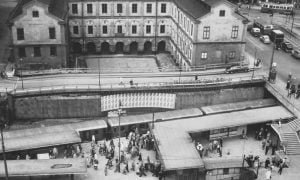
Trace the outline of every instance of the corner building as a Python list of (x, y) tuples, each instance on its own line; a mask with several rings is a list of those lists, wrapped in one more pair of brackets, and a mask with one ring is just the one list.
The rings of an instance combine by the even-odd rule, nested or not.
[(71, 53), (76, 54), (86, 53), (90, 54), (99, 53), (130, 53), (159, 51), (169, 51), (183, 70), (191, 70), (195, 67), (211, 64), (222, 64), (243, 61), (245, 45), (245, 32), (247, 20), (243, 17), (235, 13), (235, 6), (224, 0), (138, 0), (134, 1), (124, 0), (69, 0), (69, 18), (70, 40)]
[(19, 68), (24, 69), (45, 69), (66, 67), (68, 54), (68, 15), (67, 8), (68, 6), (67, 1), (61, 0), (19, 0), (17, 5), (10, 14), (7, 22), (11, 33), (11, 40), (10, 44), (12, 49), (12, 55)]

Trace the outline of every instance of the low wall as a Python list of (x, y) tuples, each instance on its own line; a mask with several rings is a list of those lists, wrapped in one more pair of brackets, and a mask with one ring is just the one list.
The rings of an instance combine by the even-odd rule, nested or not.
[[(31, 120), (38, 119), (73, 118), (83, 118), (105, 116), (107, 112), (101, 112), (101, 99), (100, 95), (81, 95), (73, 96), (53, 95), (49, 96), (37, 96), (12, 98), (11, 104), (12, 112), (14, 112), (14, 119), (19, 120), (24, 120), (29, 119)], [(217, 104), (237, 102), (264, 98), (264, 86), (246, 87), (242, 87), (240, 86), (231, 88), (199, 89), (192, 90), (187, 91), (181, 90), (181, 92), (163, 92), (166, 93), (171, 93), (176, 94), (175, 109), (180, 109), (205, 106)], [(137, 112), (139, 108), (132, 108)], [(117, 94), (122, 92), (113, 92)], [(146, 108), (142, 108), (144, 112)]]

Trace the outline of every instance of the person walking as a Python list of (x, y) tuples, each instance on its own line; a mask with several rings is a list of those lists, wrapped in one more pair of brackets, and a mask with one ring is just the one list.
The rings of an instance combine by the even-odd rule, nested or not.
[(267, 140), (265, 150), (265, 155), (267, 155), (269, 150), (270, 144), (270, 140)]
[(281, 176), (283, 168), (284, 164), (285, 163), (280, 163), (278, 172)]
[(265, 168), (268, 168), (270, 163), (270, 159), (268, 157), (265, 161)]

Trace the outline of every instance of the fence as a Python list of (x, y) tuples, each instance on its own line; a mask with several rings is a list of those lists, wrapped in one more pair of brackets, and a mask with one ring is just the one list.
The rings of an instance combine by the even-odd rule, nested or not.
[(185, 81), (163, 82), (159, 82), (137, 83), (132, 84), (128, 83), (102, 84), (101, 85), (97, 84), (82, 84), (78, 85), (72, 84), (68, 85), (48, 86), (41, 87), (37, 88), (28, 88), (20, 90), (15, 88), (10, 94), (17, 95), (28, 95), (37, 94), (56, 93), (79, 92), (93, 92), (103, 90), (121, 90), (132, 89), (137, 90), (142, 89), (140, 90), (147, 89), (161, 89), (166, 88), (170, 89), (179, 88), (192, 88), (204, 86), (215, 85), (235, 84), (243, 82), (259, 82), (267, 80), (263, 75), (254, 76), (254, 77), (250, 76), (231, 78), (222, 78), (208, 79), (204, 79), (193, 81)]

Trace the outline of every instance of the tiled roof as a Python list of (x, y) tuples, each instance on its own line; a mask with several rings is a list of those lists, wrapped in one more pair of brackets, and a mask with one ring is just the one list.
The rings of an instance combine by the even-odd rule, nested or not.
[(24, 6), (32, 1), (37, 1), (42, 3), (48, 5), (48, 12), (61, 19), (65, 19), (65, 15), (67, 12), (67, 1), (65, 0), (19, 0), (18, 4), (17, 5), (12, 11), (9, 16), (8, 21), (9, 22), (11, 22), (13, 19), (22, 14), (23, 6)]
[(210, 6), (202, 1), (203, 0), (174, 0), (174, 1), (179, 7), (182, 10), (186, 13), (190, 15), (196, 19), (201, 17), (210, 12)]

